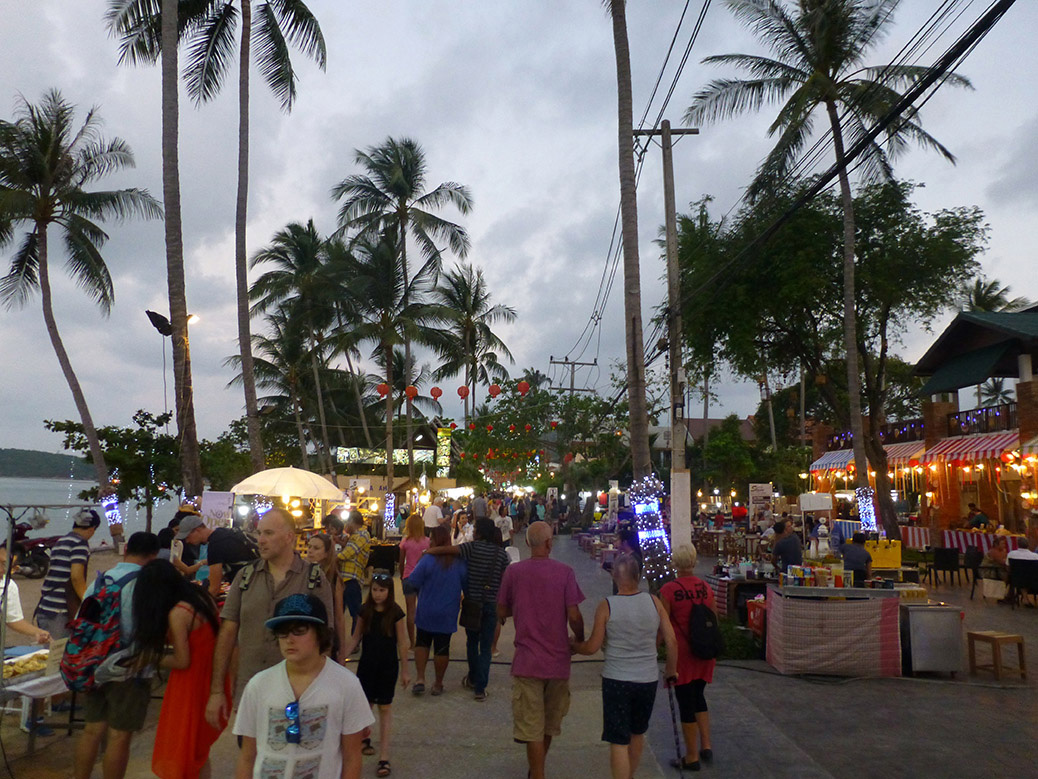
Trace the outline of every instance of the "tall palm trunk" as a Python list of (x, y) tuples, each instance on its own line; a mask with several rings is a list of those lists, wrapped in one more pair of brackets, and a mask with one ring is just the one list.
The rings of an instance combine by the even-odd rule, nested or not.
[[(408, 460), (408, 474), (409, 482), (413, 485), (415, 481), (412, 430), (413, 404), (411, 398), (407, 396), (405, 391), (406, 426)], [(406, 240), (407, 217), (406, 219), (406, 210), (400, 220), (400, 247), (402, 270), (405, 287), (403, 304), (405, 309), (409, 301), (410, 281), (408, 270)], [(405, 356), (404, 363), (404, 384), (405, 388), (411, 384), (411, 339), (409, 334), (405, 332), (404, 337)]]
[(45, 225), (37, 225), (38, 272), (44, 320), (49, 336), (60, 366), (71, 391), (81, 420), (93, 463), (99, 488), (104, 491), (109, 485), (109, 476), (99, 438), (87, 405), (85, 397), (60, 336), (53, 313), (51, 288), (49, 278), (47, 229)]
[(638, 479), (650, 474), (651, 468), (649, 445), (640, 285), (636, 183), (633, 146), (633, 104), (629, 48), (625, 12), (625, 0), (609, 0), (612, 21), (618, 85), (618, 147), (622, 234), (624, 258), (624, 303), (627, 358), (630, 445), (634, 478)]
[(369, 449), (373, 448), (373, 444), (367, 421), (360, 388), (361, 379), (360, 374), (355, 372), (348, 348), (345, 353), (348, 370), (357, 378), (353, 382), (355, 398), (365, 440)]
[(301, 405), (299, 399), (298, 392), (294, 391), (292, 398), (294, 417), (296, 425), (301, 454), (301, 463), (306, 470), (310, 470), (309, 458), (307, 450), (306, 439), (301, 417)]
[(710, 372), (708, 367), (704, 375), (704, 391), (703, 420), (703, 444), (705, 445), (709, 439), (709, 404), (710, 400), (709, 389), (709, 382)]
[(835, 153), (837, 162), (840, 167), (839, 180), (843, 210), (844, 238), (843, 268), (844, 282), (844, 340), (845, 344), (849, 411), (853, 451), (856, 467), (856, 483), (858, 487), (868, 487), (868, 462), (866, 454), (861, 406), (861, 395), (855, 300), (855, 222), (852, 195), (847, 171), (843, 164), (845, 154), (841, 128), (835, 103), (827, 100), (826, 107), (832, 127)]
[(186, 496), (202, 495), (203, 487), (194, 411), (191, 365), (189, 349), (181, 215), (178, 142), (179, 125), (178, 84), (178, 0), (162, 0), (161, 19), (162, 165), (168, 297), (170, 308), (176, 413), (183, 485)]
[(254, 470), (262, 470), (265, 465), (262, 437), (259, 418), (253, 355), (251, 351), (251, 329), (247, 266), (246, 234), (249, 176), (249, 92), (251, 44), (251, 0), (241, 0), (242, 33), (239, 56), (239, 101), (238, 174), (235, 216), (235, 272), (237, 299), (238, 335), (251, 463)]
[[(386, 450), (387, 462), (386, 466), (387, 482), (386, 497), (393, 492), (394, 486), (393, 430), (393, 393), (391, 389), (386, 395)], [(393, 355), (391, 345), (387, 344), (384, 348), (386, 363), (386, 383), (392, 389), (393, 383), (392, 359)]]
[(321, 428), (323, 447), (323, 457), (318, 458), (329, 475), (334, 473), (331, 457), (331, 450), (329, 441), (323, 395), (319, 373), (316, 341), (312, 337), (313, 345), (311, 352), (311, 365), (315, 386), (316, 397), (318, 409), (318, 416)]

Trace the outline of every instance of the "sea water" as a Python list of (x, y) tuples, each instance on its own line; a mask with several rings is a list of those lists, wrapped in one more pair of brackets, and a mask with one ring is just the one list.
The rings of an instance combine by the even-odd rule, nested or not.
[[(88, 480), (0, 477), (0, 520), (3, 524), (0, 541), (7, 538), (8, 511), (3, 507), (11, 507), (16, 521), (29, 521), (35, 513), (33, 509), (26, 510), (24, 506), (41, 505), (51, 505), (64, 506), (90, 503), (79, 498), (79, 493), (94, 486), (95, 482)], [(39, 537), (64, 535), (72, 529), (72, 515), (78, 508), (53, 508), (43, 510), (50, 522), (44, 528), (28, 532), (30, 537)], [(146, 515), (144, 509), (137, 509), (132, 501), (120, 505), (125, 538), (134, 532), (146, 530)], [(159, 503), (154, 510), (153, 531), (163, 528), (175, 511), (177, 506), (171, 502)], [(111, 545), (111, 538), (103, 521), (102, 526), (91, 541), (91, 546), (97, 546), (103, 542)], [(104, 516), (99, 506), (94, 505), (95, 509)]]

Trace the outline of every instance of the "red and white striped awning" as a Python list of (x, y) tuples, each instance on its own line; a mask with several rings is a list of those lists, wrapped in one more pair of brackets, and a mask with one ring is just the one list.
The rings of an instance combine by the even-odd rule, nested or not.
[(925, 452), (921, 458), (923, 462), (962, 460), (971, 461), (996, 458), (1006, 451), (1019, 447), (1019, 430), (1013, 430), (994, 433), (959, 436), (943, 439), (931, 449)]
[(919, 459), (923, 453), (926, 445), (921, 441), (914, 441), (884, 445), (887, 456), (888, 467), (906, 466), (912, 459)]
[(854, 461), (853, 449), (845, 449), (826, 452), (818, 459), (811, 463), (809, 470), (813, 472), (832, 470), (841, 470), (846, 469), (848, 465)]

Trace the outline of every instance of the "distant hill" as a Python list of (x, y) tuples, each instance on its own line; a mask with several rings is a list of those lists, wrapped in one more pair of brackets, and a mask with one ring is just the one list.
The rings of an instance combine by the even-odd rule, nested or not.
[(78, 457), (69, 455), (30, 450), (0, 448), (0, 477), (41, 478), (68, 478), (71, 472), (74, 478), (89, 479), (94, 476), (93, 467)]

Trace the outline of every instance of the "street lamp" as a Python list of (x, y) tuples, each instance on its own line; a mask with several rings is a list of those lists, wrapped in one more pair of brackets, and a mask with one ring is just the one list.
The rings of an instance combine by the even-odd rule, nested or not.
[[(172, 337), (173, 331), (170, 320), (166, 317), (156, 312), (147, 309), (145, 313), (151, 323), (158, 333), (165, 338)], [(164, 413), (168, 413), (168, 393), (166, 375), (167, 371), (166, 362), (166, 358), (165, 339), (163, 342), (163, 383)], [(196, 314), (189, 314), (187, 318), (187, 324), (191, 325), (200, 321), (200, 317)]]

